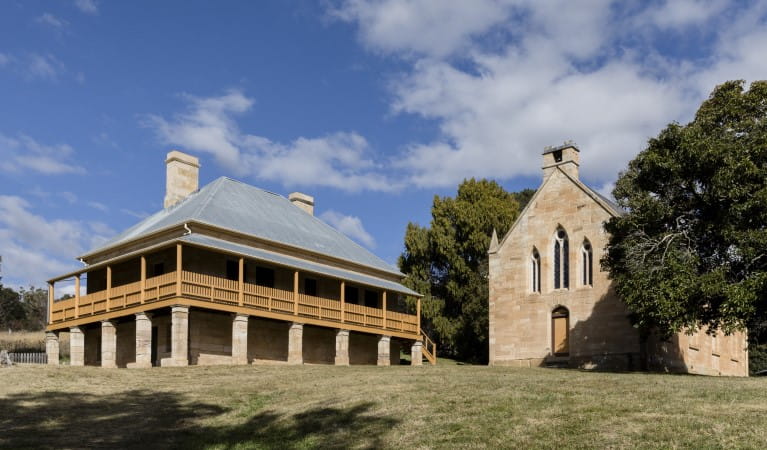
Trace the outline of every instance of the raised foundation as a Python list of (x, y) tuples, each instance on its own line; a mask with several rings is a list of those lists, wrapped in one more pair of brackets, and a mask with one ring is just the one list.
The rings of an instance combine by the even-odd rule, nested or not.
[(297, 323), (292, 323), (289, 329), (288, 356), (288, 364), (303, 364), (303, 324)]
[(171, 316), (171, 357), (161, 359), (161, 366), (165, 367), (172, 366), (186, 366), (189, 364), (188, 357), (188, 349), (189, 323), (188, 319), (189, 313), (189, 307), (185, 306), (173, 306)]
[(151, 356), (152, 338), (152, 325), (151, 316), (145, 312), (135, 313), (135, 362), (127, 364), (127, 368), (148, 368), (152, 366)]
[(418, 366), (422, 365), (423, 361), (423, 356), (422, 351), (423, 343), (420, 341), (415, 341), (411, 347), (411, 365)]
[(380, 336), (378, 342), (378, 349), (377, 366), (387, 366), (391, 365), (391, 336)]
[(85, 366), (85, 343), (83, 331), (78, 327), (70, 327), (70, 366)]
[(232, 345), (231, 354), (232, 364), (237, 365), (244, 365), (248, 364), (248, 315), (237, 314), (233, 316), (232, 329)]
[(116, 368), (117, 336), (116, 328), (114, 323), (110, 321), (101, 321), (101, 367), (106, 368)]
[(348, 366), (350, 362), (349, 359), (349, 330), (339, 330), (336, 332), (335, 361), (334, 360), (335, 365), (339, 365)]
[(59, 365), (60, 347), (59, 340), (59, 336), (58, 332), (46, 332), (45, 336), (45, 340), (47, 360), (47, 365)]

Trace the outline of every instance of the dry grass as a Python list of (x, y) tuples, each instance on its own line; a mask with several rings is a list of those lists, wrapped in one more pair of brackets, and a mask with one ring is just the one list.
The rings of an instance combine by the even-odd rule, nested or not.
[[(0, 332), (0, 350), (6, 350), (10, 352), (45, 352), (45, 331), (20, 331), (11, 333), (7, 332)], [(63, 331), (60, 335), (60, 354), (68, 358), (69, 352), (69, 333)]]
[(329, 447), (404, 448), (464, 447), (733, 448), (764, 448), (767, 443), (767, 378), (738, 379), (648, 374), (611, 374), (549, 369), (521, 369), (444, 365), (435, 367), (378, 367), (288, 366), (202, 367), (137, 370), (58, 367), (17, 367), (0, 370), (0, 447), (228, 448), (325, 448)]

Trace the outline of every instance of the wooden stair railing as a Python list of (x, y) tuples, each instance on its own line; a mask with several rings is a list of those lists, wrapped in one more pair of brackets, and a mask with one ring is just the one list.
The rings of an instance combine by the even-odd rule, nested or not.
[(437, 359), (437, 354), (436, 345), (426, 334), (422, 332), (421, 334), (423, 343), (422, 352), (423, 356), (433, 365), (436, 365)]

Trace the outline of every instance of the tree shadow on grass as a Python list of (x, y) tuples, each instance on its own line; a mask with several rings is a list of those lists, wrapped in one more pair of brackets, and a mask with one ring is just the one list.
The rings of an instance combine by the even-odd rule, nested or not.
[(230, 408), (186, 400), (182, 394), (164, 392), (129, 391), (110, 395), (79, 394), (56, 392), (14, 394), (0, 401), (0, 448), (227, 448), (342, 448), (351, 447), (374, 448), (383, 446), (382, 439), (400, 420), (369, 413), (374, 403), (364, 403), (345, 408), (323, 407), (310, 409), (291, 415), (284, 415), (269, 411), (258, 411), (250, 417), (233, 417)]

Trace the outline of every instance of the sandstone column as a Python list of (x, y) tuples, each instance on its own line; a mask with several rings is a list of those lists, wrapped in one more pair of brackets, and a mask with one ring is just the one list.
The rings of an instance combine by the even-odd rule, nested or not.
[(135, 362), (128, 364), (128, 368), (148, 368), (152, 367), (151, 355), (152, 339), (152, 329), (151, 314), (144, 312), (135, 313)]
[(85, 351), (84, 332), (78, 327), (70, 327), (70, 366), (84, 366), (85, 356)]
[(288, 364), (303, 364), (302, 342), (303, 332), (303, 324), (294, 322), (290, 325), (289, 332), (288, 355)]
[(383, 336), (383, 335), (379, 337), (378, 346), (378, 352), (377, 365), (382, 366), (390, 366), (391, 363), (390, 358), (390, 336)]
[(350, 365), (349, 356), (349, 330), (338, 330), (336, 336), (335, 365)]
[(424, 344), (420, 341), (415, 341), (411, 348), (411, 365), (418, 366), (422, 365), (423, 359), (422, 348)]
[(232, 330), (232, 364), (237, 365), (244, 365), (248, 364), (247, 352), (248, 348), (248, 315), (240, 314), (236, 314), (233, 319)]
[(46, 332), (45, 339), (47, 362), (48, 365), (59, 365), (59, 337), (58, 332), (53, 331), (49, 332)]
[(161, 366), (186, 366), (189, 364), (188, 359), (188, 328), (189, 306), (173, 306), (171, 317), (171, 358), (163, 358), (161, 362)]
[(102, 326), (101, 333), (101, 367), (108, 368), (116, 368), (116, 341), (117, 337), (115, 324), (109, 320), (100, 322)]

